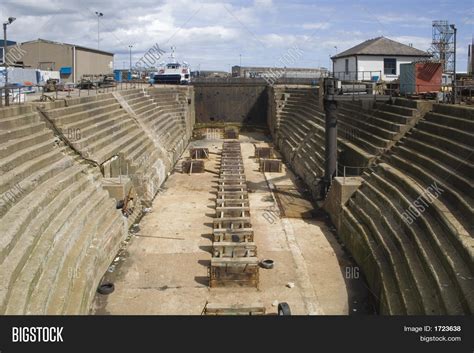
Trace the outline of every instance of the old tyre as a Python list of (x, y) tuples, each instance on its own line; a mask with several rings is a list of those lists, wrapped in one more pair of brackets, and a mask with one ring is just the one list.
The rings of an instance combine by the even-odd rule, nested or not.
[(114, 289), (114, 284), (110, 282), (104, 282), (98, 286), (97, 292), (104, 295), (107, 295), (113, 292), (115, 288)]
[(269, 259), (266, 259), (262, 261), (261, 260), (260, 265), (261, 267), (267, 269), (272, 269), (274, 266), (274, 261)]
[(278, 304), (278, 315), (281, 316), (289, 316), (291, 315), (291, 311), (289, 306), (288, 303), (284, 302)]

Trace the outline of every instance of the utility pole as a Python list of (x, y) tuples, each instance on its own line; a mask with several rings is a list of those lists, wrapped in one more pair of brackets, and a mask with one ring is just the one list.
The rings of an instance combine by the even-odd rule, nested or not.
[(130, 66), (129, 66), (130, 68), (129, 69), (131, 73), (132, 69), (132, 49), (133, 45), (131, 44), (127, 47), (129, 47), (129, 52)]
[(7, 21), (3, 23), (4, 39), (4, 54), (3, 61), (5, 69), (5, 105), (9, 107), (9, 98), (8, 79), (8, 73), (7, 52), (7, 26), (11, 24), (12, 22), (16, 20), (17, 19), (13, 17), (9, 17)]
[(96, 14), (98, 23), (97, 28), (98, 31), (97, 36), (97, 48), (100, 49), (100, 18), (103, 17), (103, 13), (99, 12), (96, 11), (95, 14)]

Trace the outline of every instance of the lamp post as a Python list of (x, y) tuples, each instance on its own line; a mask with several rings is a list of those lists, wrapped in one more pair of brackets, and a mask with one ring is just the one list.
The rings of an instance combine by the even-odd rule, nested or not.
[(131, 80), (132, 72), (132, 49), (133, 45), (131, 44), (127, 47), (129, 47), (129, 75), (130, 75), (129, 77)]
[(9, 17), (7, 21), (3, 23), (4, 39), (4, 55), (3, 59), (5, 70), (5, 105), (9, 107), (9, 91), (7, 87), (8, 87), (8, 73), (7, 52), (7, 25), (9, 25), (14, 21), (17, 19), (13, 17)]
[(103, 17), (103, 13), (99, 12), (96, 11), (95, 13), (97, 17), (98, 25), (98, 30), (97, 39), (98, 43), (97, 45), (99, 50), (100, 46), (100, 18)]

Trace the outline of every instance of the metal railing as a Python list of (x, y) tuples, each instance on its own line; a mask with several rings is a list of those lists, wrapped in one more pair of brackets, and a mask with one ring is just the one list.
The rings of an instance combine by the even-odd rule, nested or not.
[(376, 71), (337, 71), (332, 73), (333, 77), (338, 79), (342, 81), (368, 81), (377, 82), (382, 80), (382, 70)]
[(0, 107), (7, 106), (5, 93), (8, 89), (8, 94), (9, 100), (8, 105), (24, 104), (31, 101), (52, 100), (67, 98), (86, 96), (93, 94), (105, 93), (138, 88), (152, 87), (153, 86), (146, 82), (122, 81), (124, 82), (116, 82), (115, 84), (101, 87), (97, 86), (84, 88), (81, 89), (76, 87), (66, 88), (58, 88), (51, 90), (46, 88), (46, 85), (21, 85), (11, 86), (7, 88), (3, 87), (0, 87)]

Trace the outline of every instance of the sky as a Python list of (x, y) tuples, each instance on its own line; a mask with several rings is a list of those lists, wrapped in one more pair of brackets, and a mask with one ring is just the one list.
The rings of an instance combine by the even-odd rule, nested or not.
[[(347, 49), (365, 40), (382, 36), (425, 50), (431, 46), (432, 20), (447, 20), (458, 28), (457, 47), (457, 61), (458, 71), (467, 71), (467, 45), (472, 42), (474, 30), (474, 0), (455, 0), (339, 1), (318, 1), (243, 0), (237, 1), (159, 0), (0, 0), (0, 18), (3, 23), (10, 15), (18, 19), (8, 27), (8, 39), (21, 42), (40, 38), (97, 48), (97, 11), (105, 14), (100, 20), (100, 49), (115, 53), (115, 68), (129, 68), (129, 45), (133, 45), (132, 52), (132, 63), (140, 60), (149, 48), (157, 45), (168, 53), (171, 46), (176, 47), (176, 56), (190, 64), (193, 70), (229, 70), (232, 65), (255, 66), (283, 66), (282, 61), (289, 67), (330, 67), (330, 56)], [(288, 55), (291, 51), (298, 55)]]

